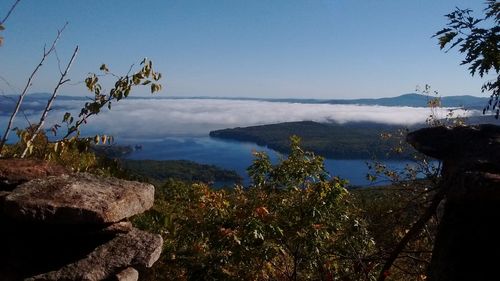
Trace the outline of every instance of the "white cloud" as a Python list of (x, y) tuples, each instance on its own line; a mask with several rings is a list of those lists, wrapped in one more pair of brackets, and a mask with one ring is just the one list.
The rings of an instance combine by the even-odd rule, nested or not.
[[(104, 133), (124, 138), (160, 138), (172, 136), (201, 136), (206, 135), (212, 130), (227, 128), (295, 121), (311, 120), (321, 122), (335, 121), (341, 123), (363, 121), (369, 121), (381, 123), (408, 125), (424, 122), (430, 113), (429, 108), (395, 107), (352, 105), (311, 104), (242, 100), (204, 99), (130, 99), (114, 103), (111, 111), (106, 110), (93, 118), (84, 128), (84, 133)], [(82, 101), (61, 100), (57, 104), (67, 107), (73, 108), (72, 112), (77, 116)], [(64, 110), (54, 110), (49, 114), (51, 117), (48, 124), (61, 120)], [(474, 114), (477, 112), (469, 112), (465, 114)], [(444, 111), (439, 114), (444, 117)]]

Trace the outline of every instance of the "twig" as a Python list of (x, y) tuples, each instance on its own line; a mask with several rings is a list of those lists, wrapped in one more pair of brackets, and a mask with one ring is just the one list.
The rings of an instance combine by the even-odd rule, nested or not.
[[(0, 80), (1, 80), (14, 92), (20, 92), (21, 90), (19, 88), (15, 87), (9, 83), (7, 79), (0, 75)], [(31, 123), (27, 115), (23, 109), (20, 109), (21, 112), (28, 125), (28, 127), (31, 127)], [(16, 101), (13, 97), (7, 96), (2, 90), (2, 97), (3, 97), (10, 100), (14, 102), (16, 102)]]
[(68, 81), (69, 81), (66, 77), (71, 66), (78, 52), (78, 45), (75, 49), (69, 62), (61, 76), (58, 83), (54, 89), (51, 97), (48, 101), (47, 105), (44, 110), (41, 116), (39, 123), (37, 124), (31, 137), (26, 144), (26, 147), (21, 156), (21, 158), (24, 158), (29, 149), (30, 145), (37, 136), (40, 130), (43, 126), (48, 113), (51, 108), (54, 101), (57, 96), (58, 91), (60, 87)]
[[(31, 123), (24, 110), (22, 109), (20, 109), (20, 110), (23, 115), (25, 119), (28, 124), (28, 127), (31, 127)], [(8, 99), (15, 102), (16, 100), (13, 98), (4, 94), (2, 90), (2, 95), (0, 95), (2, 97), (6, 99)]]
[[(65, 140), (66, 139), (72, 134), (78, 131), (81, 124), (86, 123), (88, 118), (91, 116), (98, 114), (94, 112), (90, 112), (90, 113), (83, 115), (80, 118), (75, 124), (75, 125), (70, 128), (64, 137), (61, 138), (61, 140)], [(105, 104), (111, 101), (113, 97), (111, 96), (110, 96), (104, 101), (104, 105)]]
[(6, 78), (0, 75), (0, 80), (1, 80), (12, 90), (10, 91), (17, 92), (21, 92), (21, 90), (19, 88), (15, 87), (11, 84), (9, 82)]
[(131, 72), (135, 64), (132, 64), (129, 69), (126, 75), (126, 76), (130, 76), (129, 75)]
[(398, 257), (402, 259), (405, 258), (407, 258), (412, 260), (415, 261), (426, 264), (429, 264), (430, 262), (428, 260), (420, 258), (410, 255), (402, 255)]
[(57, 61), (58, 63), (58, 67), (60, 75), (62, 75), (61, 63), (59, 56), (57, 52), (57, 49), (54, 49), (54, 53)]
[(4, 24), (5, 22), (9, 17), (17, 5), (20, 1), (21, 0), (16, 0), (9, 10), (5, 17), (4, 18), (0, 23), (0, 25)]
[(10, 117), (2, 139), (0, 141), (0, 157), (3, 147), (6, 142), (12, 126), (14, 120), (19, 110), (24, 98), (32, 84), (32, 82), (36, 74), (43, 64), (46, 59), (55, 49), (56, 44), (58, 41), (61, 35), (68, 23), (66, 22), (62, 29), (57, 31), (57, 35), (48, 51), (44, 49), (43, 55), (40, 61), (33, 71), (29, 77), (27, 82), (23, 90), (19, 96), (16, 106)]

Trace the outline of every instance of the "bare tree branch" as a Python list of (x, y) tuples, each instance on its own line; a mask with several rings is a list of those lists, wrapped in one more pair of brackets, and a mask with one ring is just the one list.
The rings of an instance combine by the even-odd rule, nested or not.
[(0, 25), (4, 24), (5, 22), (9, 17), (17, 5), (20, 1), (21, 0), (16, 0), (9, 10), (8, 12), (2, 21), (0, 21)]
[(66, 27), (68, 23), (66, 22), (60, 31), (58, 29), (57, 35), (48, 51), (44, 49), (43, 55), (40, 61), (33, 71), (29, 77), (27, 82), (23, 90), (19, 96), (16, 106), (10, 117), (2, 139), (0, 141), (0, 155), (1, 157), (2, 150), (7, 140), (14, 120), (19, 110), (24, 98), (32, 84), (33, 79), (38, 71), (42, 66), (47, 57), (55, 50), (55, 47), (62, 33)]
[(55, 49), (54, 52), (54, 54), (57, 60), (58, 64), (58, 69), (61, 76), (63, 73), (61, 66), (61, 62), (59, 56), (57, 52), (57, 49)]
[(71, 66), (78, 52), (79, 47), (77, 46), (74, 51), (70, 60), (60, 78), (58, 83), (54, 89), (51, 97), (48, 101), (46, 106), (42, 114), (39, 122), (36, 126), (31, 137), (26, 144), (26, 147), (21, 156), (21, 158), (24, 158), (29, 149), (32, 142), (36, 138), (44, 124), (48, 113), (50, 110), (55, 99), (56, 99), (59, 88), (68, 81), (70, 81), (66, 77)]

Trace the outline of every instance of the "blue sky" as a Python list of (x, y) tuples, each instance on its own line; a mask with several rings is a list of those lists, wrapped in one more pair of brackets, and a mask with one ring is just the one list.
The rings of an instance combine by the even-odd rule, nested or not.
[[(390, 0), (239, 0), (117, 1), (22, 0), (5, 25), (5, 43), (0, 49), (0, 74), (15, 88), (21, 88), (40, 57), (44, 43), (49, 44), (60, 27), (68, 20), (69, 24), (57, 48), (60, 59), (66, 61), (77, 44), (81, 49), (70, 75), (73, 82), (82, 81), (88, 72), (97, 71), (101, 63), (105, 63), (116, 73), (126, 73), (130, 65), (147, 56), (154, 61), (156, 69), (164, 74), (162, 95), (179, 96), (195, 96), (293, 98), (349, 98), (395, 96), (413, 91), (416, 85), (430, 84), (444, 96), (465, 94), (480, 95), (481, 79), (470, 77), (466, 67), (458, 65), (462, 56), (454, 51), (447, 54), (439, 50), (436, 39), (430, 37), (447, 23), (443, 15), (452, 11), (455, 6), (471, 8), (478, 12), (485, 8), (481, 1), (416, 0), (412, 1)], [(51, 58), (33, 85), (32, 92), (50, 92), (57, 80), (56, 58)], [(83, 85), (76, 83), (63, 88), (62, 94), (81, 95), (87, 93)], [(4, 14), (13, 1), (3, 0), (0, 4), (0, 17)], [(15, 93), (13, 89), (0, 80), (0, 90), (7, 94)], [(141, 90), (137, 94), (147, 93)]]

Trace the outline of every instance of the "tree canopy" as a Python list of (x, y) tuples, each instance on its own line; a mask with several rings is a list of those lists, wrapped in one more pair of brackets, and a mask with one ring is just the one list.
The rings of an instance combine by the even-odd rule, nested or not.
[(465, 59), (460, 63), (463, 65), (468, 65), (471, 75), (478, 75), (483, 78), (486, 75), (492, 73), (496, 74), (496, 78), (486, 81), (482, 87), (482, 92), (491, 92), (491, 98), (489, 104), (484, 108), (484, 113), (488, 110), (494, 111), (498, 119), (500, 112), (499, 104), (500, 88), (500, 54), (499, 50), (500, 28), (500, 2), (493, 0), (487, 0), (483, 17), (474, 17), (472, 9), (461, 9), (457, 7), (454, 11), (446, 15), (448, 21), (447, 26), (434, 35), (439, 41), (440, 48), (448, 51), (458, 46), (461, 53), (465, 54)]

